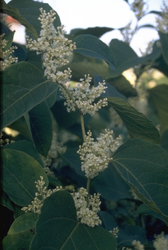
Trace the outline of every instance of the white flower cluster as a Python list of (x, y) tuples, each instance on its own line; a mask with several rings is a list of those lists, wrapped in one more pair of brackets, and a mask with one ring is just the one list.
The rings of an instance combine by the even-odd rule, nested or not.
[(163, 5), (161, 9), (162, 13), (162, 14), (161, 18), (160, 16), (156, 18), (156, 21), (158, 30), (164, 33), (168, 33), (168, 3), (167, 5), (165, 1), (163, 1)]
[(159, 235), (155, 236), (155, 239), (153, 245), (156, 250), (167, 250), (168, 248), (168, 238), (166, 239), (163, 232)]
[(35, 180), (36, 187), (38, 191), (38, 192), (35, 193), (35, 197), (33, 201), (26, 207), (24, 207), (20, 210), (23, 210), (25, 213), (30, 211), (35, 213), (40, 214), (41, 212), (41, 208), (43, 205), (44, 200), (51, 195), (51, 194), (60, 190), (62, 190), (62, 186), (59, 186), (52, 190), (51, 189), (47, 190), (47, 188), (45, 185), (44, 187), (45, 183), (43, 180), (43, 176), (40, 176), (40, 180), (36, 181)]
[(83, 187), (79, 189), (79, 192), (75, 192), (71, 194), (74, 200), (75, 205), (77, 212), (77, 218), (82, 224), (86, 224), (90, 227), (94, 227), (99, 225), (100, 223), (101, 225), (101, 221), (99, 218), (97, 214), (98, 211), (100, 211), (100, 206), (101, 202), (99, 198), (100, 196), (100, 194), (98, 193), (93, 195), (89, 195), (87, 191)]
[(147, 5), (144, 0), (134, 0), (132, 4), (131, 3), (131, 8), (132, 10), (135, 14), (138, 20), (140, 20), (146, 13), (148, 8)]
[(88, 132), (86, 137), (85, 135), (85, 141), (82, 146), (80, 144), (79, 149), (77, 152), (80, 156), (82, 163), (81, 169), (84, 171), (87, 178), (93, 178), (99, 174), (99, 172), (101, 172), (108, 167), (108, 163), (113, 160), (112, 159), (111, 154), (116, 151), (116, 150), (120, 144), (121, 139), (121, 135), (115, 139), (112, 138), (113, 131), (107, 130), (105, 130), (105, 134), (101, 133), (99, 138), (97, 138), (97, 142), (96, 143), (92, 137), (91, 139), (92, 133), (93, 132), (89, 131)]
[(96, 103), (94, 103), (95, 99), (99, 97), (103, 93), (105, 93), (105, 89), (108, 88), (104, 86), (105, 84), (105, 80), (96, 87), (90, 87), (90, 83), (92, 79), (89, 75), (84, 75), (85, 78), (80, 79), (80, 83), (74, 88), (70, 86), (67, 87), (68, 91), (68, 93), (62, 88), (61, 87), (61, 92), (63, 96), (66, 100), (64, 104), (66, 107), (67, 105), (67, 111), (70, 112), (71, 110), (75, 112), (76, 108), (80, 110), (82, 114), (86, 114), (87, 113), (93, 116), (97, 110), (98, 111), (101, 107), (104, 107), (108, 105), (107, 98), (104, 98), (100, 100)]
[(118, 227), (114, 227), (116, 228), (113, 228), (113, 230), (108, 231), (113, 234), (117, 239), (118, 237), (119, 228)]
[(133, 240), (132, 245), (133, 245), (135, 250), (145, 250), (144, 245), (139, 242), (141, 241)]
[(41, 24), (41, 29), (39, 38), (37, 40), (33, 40), (26, 36), (27, 42), (27, 43), (26, 47), (30, 49), (30, 50), (34, 50), (37, 51), (37, 54), (42, 54), (42, 58), (44, 69), (45, 67), (44, 74), (45, 76), (52, 81), (57, 83), (62, 84), (67, 82), (71, 76), (71, 71), (68, 67), (68, 70), (64, 70), (64, 72), (58, 70), (58, 68), (62, 66), (67, 64), (69, 62), (67, 58), (76, 47), (72, 42), (72, 41), (67, 39), (64, 35), (65, 35), (64, 27), (63, 26), (57, 27), (57, 31), (55, 28), (53, 24), (53, 23), (55, 19), (55, 14), (54, 10), (49, 11), (51, 12), (46, 13), (46, 11), (41, 8), (40, 9), (41, 14), (38, 19), (40, 20)]
[(9, 49), (5, 50), (5, 48), (8, 42), (7, 40), (3, 39), (4, 35), (3, 33), (1, 36), (0, 34), (0, 57), (2, 60), (0, 62), (0, 71), (2, 71), (6, 69), (8, 67), (13, 63), (17, 63), (18, 62), (18, 58), (17, 57), (13, 57), (12, 54), (15, 51), (13, 50), (18, 48), (15, 46), (11, 46)]

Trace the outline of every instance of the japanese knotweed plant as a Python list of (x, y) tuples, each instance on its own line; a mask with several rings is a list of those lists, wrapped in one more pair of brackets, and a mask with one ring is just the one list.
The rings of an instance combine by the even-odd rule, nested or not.
[[(165, 143), (167, 137), (164, 133), (167, 127), (167, 86), (160, 86), (156, 89), (148, 90), (158, 110), (161, 128), (159, 133), (154, 124), (147, 117), (147, 112), (143, 114), (139, 112), (127, 101), (126, 97), (137, 95), (136, 88), (127, 89), (128, 83), (121, 73), (125, 70), (140, 64), (136, 69), (138, 79), (143, 70), (152, 65), (161, 69), (160, 60), (164, 60), (164, 73), (167, 69), (167, 49), (166, 20), (167, 6), (164, 2), (163, 15), (159, 16), (157, 27), (160, 31), (160, 41), (153, 45), (153, 50), (143, 57), (138, 57), (128, 44), (137, 30), (138, 24), (133, 32), (130, 23), (121, 31), (125, 42), (113, 39), (108, 47), (96, 37), (88, 34), (80, 35), (83, 31), (78, 30), (74, 31), (68, 36), (60, 22), (58, 15), (45, 4), (26, 0), (23, 6), (19, 0), (15, 0), (7, 4), (3, 3), (3, 13), (9, 14), (18, 19), (26, 28), (26, 42), (26, 46), (12, 44), (13, 33), (7, 31), (7, 35), (0, 35), (1, 72), (4, 80), (3, 89), (3, 123), (2, 128), (9, 126), (13, 129), (17, 128), (20, 133), (14, 142), (5, 138), (5, 129), (1, 135), (3, 162), (3, 204), (14, 212), (15, 219), (3, 241), (4, 249), (29, 249), (34, 250), (43, 248), (48, 249), (112, 250), (137, 249), (141, 250), (150, 248), (158, 250), (167, 249), (167, 238), (163, 233), (153, 237), (149, 245), (146, 237), (145, 226), (146, 212), (164, 224), (168, 225), (167, 201), (168, 191), (167, 179), (168, 175), (168, 160)], [(130, 6), (138, 21), (147, 13), (146, 1), (134, 1)], [(67, 145), (62, 144), (61, 131), (67, 128), (69, 134), (76, 136), (74, 140), (65, 140)], [(105, 67), (101, 77), (93, 73), (101, 71)], [(162, 113), (156, 96), (160, 98)], [(83, 62), (78, 54), (85, 55)], [(127, 203), (135, 205), (126, 209)], [(34, 24), (34, 15), (39, 22)], [(86, 55), (93, 58), (86, 60)], [(103, 29), (95, 28), (101, 33)], [(163, 137), (160, 144), (160, 133)], [(29, 8), (34, 11), (26, 12)], [(162, 22), (162, 30), (159, 22)]]
[[(51, 11), (47, 14), (45, 10), (40, 9), (41, 14), (39, 18), (41, 25), (40, 37), (35, 41), (27, 37), (27, 47), (31, 50), (36, 50), (38, 54), (42, 54), (42, 61), (44, 69), (44, 75), (50, 80), (59, 84), (60, 89), (62, 96), (66, 99), (64, 104), (67, 108), (67, 112), (78, 110), (81, 118), (81, 126), (84, 143), (79, 148), (78, 153), (82, 162), (81, 163), (81, 169), (85, 174), (87, 178), (87, 184), (86, 189), (80, 188), (78, 192), (73, 192), (72, 194), (77, 212), (77, 218), (82, 223), (86, 224), (91, 227), (101, 224), (101, 221), (96, 213), (100, 210), (100, 205), (101, 203), (99, 198), (100, 194), (96, 193), (92, 195), (89, 194), (90, 184), (90, 179), (92, 179), (109, 166), (107, 164), (113, 160), (112, 155), (120, 145), (121, 137), (114, 139), (113, 136), (113, 131), (107, 130), (98, 137), (96, 142), (93, 140), (91, 130), (86, 135), (83, 115), (87, 114), (94, 115), (100, 108), (108, 105), (107, 98), (104, 98), (95, 103), (95, 99), (101, 96), (102, 93), (105, 93), (105, 80), (96, 87), (91, 87), (90, 83), (92, 79), (89, 75), (85, 75), (85, 79), (80, 79), (80, 83), (75, 88), (64, 85), (70, 78), (70, 69), (62, 71), (57, 70), (57, 68), (68, 63), (67, 56), (76, 48), (74, 44), (63, 36), (65, 32), (62, 26), (57, 28), (57, 32), (53, 24), (55, 13)], [(31, 205), (22, 209), (26, 212), (31, 211), (39, 213), (44, 199), (49, 196), (52, 192), (46, 192), (46, 186), (43, 190), (44, 181), (41, 179), (36, 186), (39, 192), (35, 194), (35, 198)], [(36, 197), (41, 196), (41, 201)], [(59, 186), (55, 191), (54, 192), (59, 190)]]

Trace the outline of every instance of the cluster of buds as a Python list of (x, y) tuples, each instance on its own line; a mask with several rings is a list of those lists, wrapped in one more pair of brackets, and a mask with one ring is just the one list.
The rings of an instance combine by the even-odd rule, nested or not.
[(25, 212), (33, 212), (39, 214), (41, 213), (41, 209), (43, 205), (45, 199), (51, 195), (51, 194), (60, 190), (62, 190), (62, 186), (58, 186), (54, 189), (53, 190), (49, 189), (47, 191), (47, 188), (43, 179), (43, 176), (40, 176), (40, 180), (36, 181), (35, 180), (36, 187), (38, 191), (38, 192), (35, 193), (35, 197), (33, 201), (26, 207), (24, 207), (20, 210), (23, 210)]
[(3, 40), (4, 34), (3, 34), (1, 35), (0, 36), (0, 58), (3, 60), (0, 60), (0, 71), (2, 71), (6, 69), (8, 67), (13, 63), (17, 63), (18, 62), (18, 58), (17, 57), (13, 57), (12, 55), (15, 49), (17, 49), (17, 47), (16, 46), (12, 46), (8, 49), (5, 50), (5, 48), (7, 45), (8, 41), (4, 39)]
[(57, 82), (59, 84), (63, 84), (67, 82), (70, 78), (71, 76), (71, 70), (68, 68), (67, 70), (61, 71), (57, 69), (62, 66), (67, 64), (69, 62), (68, 58), (73, 50), (77, 47), (73, 44), (71, 40), (68, 40), (65, 36), (65, 34), (64, 27), (62, 26), (55, 28), (53, 23), (56, 17), (55, 16), (56, 13), (52, 9), (50, 12), (46, 13), (46, 11), (41, 8), (40, 9), (41, 14), (38, 19), (40, 20), (41, 24), (41, 29), (39, 37), (37, 40), (33, 40), (26, 36), (27, 42), (27, 43), (26, 47), (30, 49), (30, 50), (34, 50), (37, 51), (37, 54), (42, 54), (42, 58), (44, 70), (44, 74), (47, 78), (53, 82)]
[(95, 99), (99, 97), (103, 93), (105, 93), (106, 86), (104, 86), (105, 84), (105, 80), (96, 87), (92, 87), (91, 89), (90, 83), (92, 79), (89, 75), (85, 75), (85, 79), (80, 79), (80, 83), (74, 88), (69, 85), (67, 88), (69, 90), (67, 91), (63, 88), (61, 88), (61, 91), (62, 95), (66, 100), (64, 104), (67, 108), (67, 112), (74, 111), (78, 108), (82, 114), (84, 114), (89, 113), (92, 117), (95, 113), (97, 111), (102, 107), (104, 107), (108, 105), (107, 98), (104, 98), (100, 100), (96, 103), (94, 103)]
[(113, 234), (115, 237), (115, 238), (119, 238), (118, 237), (119, 228), (118, 227), (114, 227), (116, 228), (113, 228), (113, 230), (108, 231)]
[(82, 162), (81, 167), (82, 171), (84, 171), (87, 178), (93, 178), (95, 177), (101, 172), (108, 167), (108, 163), (113, 160), (112, 159), (112, 153), (116, 151), (120, 144), (121, 138), (120, 136), (115, 139), (113, 139), (113, 131), (107, 130), (105, 130), (105, 134), (101, 133), (99, 138), (97, 138), (97, 142), (96, 143), (92, 137), (92, 131), (88, 131), (87, 136), (85, 136), (85, 141), (82, 146), (80, 144), (79, 149), (77, 152), (80, 156), (80, 158)]
[(168, 238), (165, 237), (164, 232), (163, 232), (159, 235), (155, 236), (155, 241), (154, 239), (153, 245), (156, 250), (164, 250), (168, 249)]
[(97, 214), (100, 210), (100, 206), (101, 202), (99, 198), (100, 196), (100, 194), (98, 193), (93, 195), (89, 195), (85, 188), (80, 188), (78, 192), (71, 193), (74, 200), (75, 205), (77, 212), (77, 219), (83, 224), (85, 224), (89, 226), (90, 227), (95, 227), (97, 224), (97, 226), (102, 223)]
[(145, 250), (144, 245), (140, 243), (142, 242), (135, 240), (133, 240), (132, 245), (133, 245), (135, 250)]

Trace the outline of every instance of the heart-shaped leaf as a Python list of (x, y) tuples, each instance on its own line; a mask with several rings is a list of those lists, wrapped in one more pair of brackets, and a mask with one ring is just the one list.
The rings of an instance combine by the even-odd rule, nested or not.
[(88, 226), (77, 221), (76, 216), (76, 210), (74, 204), (73, 197), (67, 192), (63, 191), (59, 191), (54, 193), (44, 201), (44, 204), (41, 210), (41, 214), (38, 221), (36, 225), (36, 234), (32, 242), (30, 250), (37, 250), (42, 248), (55, 250), (62, 249), (62, 250), (69, 249), (74, 250), (78, 249), (83, 250), (116, 250), (116, 240), (114, 236), (105, 229), (97, 226), (93, 228), (89, 227)]

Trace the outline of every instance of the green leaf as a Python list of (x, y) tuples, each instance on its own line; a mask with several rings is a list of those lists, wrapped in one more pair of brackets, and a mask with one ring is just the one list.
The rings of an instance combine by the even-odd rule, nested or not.
[(8, 235), (4, 238), (2, 242), (3, 250), (20, 250), (22, 249), (27, 250), (31, 249), (29, 247), (32, 239), (34, 235), (34, 232), (30, 231), (26, 231), (26, 232), (16, 234)]
[(160, 32), (159, 33), (160, 38), (162, 53), (163, 57), (166, 63), (168, 64), (168, 48), (167, 50), (168, 46), (168, 34), (167, 34)]
[(66, 151), (63, 156), (63, 159), (69, 164), (71, 168), (75, 170), (79, 175), (84, 176), (85, 176), (85, 174), (81, 169), (81, 161), (79, 155), (78, 153), (77, 155), (77, 152), (79, 148), (80, 147), (75, 146), (77, 147), (68, 146)]
[(4, 39), (8, 41), (7, 44), (3, 50), (3, 51), (8, 50), (11, 46), (13, 41), (13, 37), (15, 32), (16, 31), (11, 32), (8, 34), (4, 36)]
[(141, 204), (138, 208), (136, 212), (136, 215), (143, 214), (148, 214), (153, 216), (161, 220), (163, 220), (161, 216), (155, 212), (146, 205), (145, 204)]
[[(26, 27), (28, 33), (29, 32), (36, 40), (38, 36), (36, 31), (34, 27), (21, 15), (18, 9), (18, 6), (17, 5), (12, 7), (11, 5), (7, 4), (3, 1), (2, 10), (3, 8), (3, 13), (4, 13), (10, 16), (19, 21), (22, 25)], [(16, 0), (18, 1), (14, 1), (18, 3), (20, 1)], [(9, 3), (12, 4), (12, 2)], [(23, 1), (22, 2), (24, 5)], [(30, 5), (30, 2), (29, 3)]]
[[(117, 241), (119, 246), (125, 246), (132, 247), (132, 241), (135, 240), (139, 241), (143, 244), (147, 241), (146, 236), (146, 232), (145, 228), (143, 228), (139, 226), (134, 226), (130, 225), (122, 229), (123, 228), (119, 229), (119, 231)], [(145, 246), (145, 250), (147, 250), (146, 248)]]
[[(22, 17), (26, 22), (26, 24), (28, 23), (31, 27), (33, 26), (37, 33), (36, 34), (36, 35), (29, 30), (25, 24), (25, 23), (20, 23), (26, 27), (26, 32), (30, 33), (36, 39), (39, 34), (41, 29), (41, 25), (39, 20), (38, 19), (38, 18), (40, 15), (41, 14), (39, 9), (42, 8), (47, 12), (48, 12), (52, 9), (49, 4), (40, 2), (36, 2), (31, 0), (23, 0), (25, 1), (19, 0), (13, 0), (9, 2), (9, 5), (17, 9), (20, 13)], [(56, 28), (61, 25), (60, 19), (56, 11), (56, 18), (54, 21), (54, 27)], [(15, 19), (16, 19), (20, 22), (21, 21), (17, 19), (17, 15)]]
[(29, 130), (26, 124), (24, 117), (22, 117), (20, 118), (8, 126), (10, 128), (19, 132), (21, 135), (22, 136), (26, 139), (31, 140), (31, 135)]
[(115, 78), (106, 79), (106, 81), (112, 85), (114, 87), (122, 94), (128, 98), (129, 97), (133, 97), (137, 96), (137, 92), (135, 88), (133, 88), (133, 87), (127, 79), (122, 75), (119, 76)]
[(37, 55), (36, 52), (37, 51), (33, 51), (27, 50), (27, 61), (35, 66), (42, 72), (43, 72), (42, 65), (41, 54)]
[(168, 77), (168, 65), (165, 61), (162, 55), (161, 55), (154, 61), (153, 66), (153, 68), (155, 68), (162, 72), (164, 74)]
[(25, 232), (34, 228), (35, 228), (35, 226), (39, 216), (37, 213), (27, 212), (29, 213), (25, 213), (17, 218), (12, 224), (8, 232), (8, 235), (16, 234)]
[[(5, 37), (11, 34), (12, 32), (7, 25), (6, 25), (2, 22), (0, 22), (1, 27), (0, 32), (1, 36), (3, 34), (5, 34)], [(1, 4), (0, 6), (1, 8)], [(1, 10), (1, 9), (0, 8), (0, 10)]]
[(34, 198), (35, 194), (36, 191), (37, 193), (37, 189), (35, 186), (35, 181), (39, 180), (41, 175), (43, 177), (47, 187), (48, 183), (48, 179), (43, 169), (39, 163), (33, 158), (29, 155), (23, 152), (12, 149), (3, 149), (2, 154), (2, 163), (3, 169), (2, 174), (2, 185), (3, 189), (7, 194), (13, 202), (20, 206), (26, 206), (31, 203), (31, 202)]
[[(65, 66), (61, 67), (61, 71), (67, 69), (68, 66), (72, 71), (72, 76), (71, 80), (79, 82), (79, 79), (85, 75), (88, 74), (94, 79), (94, 75), (95, 73), (100, 75), (105, 79), (108, 69), (109, 68), (105, 61), (104, 61), (100, 59), (91, 58), (84, 56), (83, 60), (79, 61), (74, 59), (74, 60)], [(89, 60), (89, 59), (93, 59), (94, 60)], [(82, 57), (79, 53), (78, 55), (79, 55)]]
[(166, 152), (158, 146), (151, 143), (147, 142), (137, 139), (133, 139), (125, 143), (117, 150), (113, 156), (113, 164), (116, 169), (123, 179), (132, 187), (134, 191), (143, 202), (153, 210), (157, 213), (161, 215), (164, 221), (168, 223), (168, 168), (168, 156)]
[(17, 141), (13, 143), (8, 144), (3, 147), (3, 149), (12, 149), (17, 150), (23, 152), (24, 152), (32, 157), (38, 162), (39, 162), (40, 165), (43, 166), (43, 163), (40, 156), (38, 152), (34, 146), (32, 142), (25, 140), (20, 140), (18, 141)]
[(18, 48), (14, 50), (13, 55), (13, 56), (18, 58), (18, 62), (25, 61), (27, 60), (27, 54), (24, 48), (24, 46), (20, 45), (17, 43), (13, 42), (12, 45), (12, 46), (16, 46)]
[(151, 121), (150, 121), (141, 113), (140, 113), (127, 102), (120, 98), (112, 97), (114, 98), (108, 98), (109, 107), (110, 106), (112, 106), (118, 114), (123, 121), (132, 139), (133, 138), (137, 138), (141, 139), (158, 144), (160, 141), (160, 136), (158, 131)]
[(74, 112), (67, 112), (66, 106), (64, 104), (65, 101), (63, 100), (61, 101), (56, 101), (54, 105), (52, 106), (51, 110), (55, 118), (59, 125), (60, 126), (64, 128), (67, 128), (74, 124), (76, 121), (80, 119), (80, 114), (78, 110), (77, 110)]
[(160, 146), (165, 150), (166, 150), (167, 154), (168, 152), (168, 130), (166, 130), (163, 134), (161, 140)]
[(31, 130), (34, 142), (37, 149), (40, 154), (46, 157), (51, 146), (52, 136), (52, 125), (51, 112), (48, 106), (45, 101), (39, 104), (31, 110), (29, 111), (29, 115)]
[(111, 50), (108, 46), (96, 37), (91, 35), (81, 35), (77, 37), (72, 41), (76, 43), (76, 47), (78, 47), (73, 51), (79, 53), (86, 56), (102, 59), (106, 61), (109, 65), (112, 70), (115, 70), (115, 58), (112, 51)]
[(21, 62), (11, 66), (3, 72), (3, 85), (2, 89), (3, 93), (3, 99), (1, 117), (2, 115), (2, 128), (9, 125), (27, 112), (35, 106), (46, 99), (54, 92), (57, 90), (57, 84), (44, 80), (43, 75), (36, 67), (31, 64), (27, 62)]
[(162, 135), (164, 131), (168, 129), (168, 85), (164, 84), (162, 84), (148, 90), (149, 94), (150, 94), (149, 98), (151, 99), (154, 104), (157, 111), (157, 112), (159, 119), (161, 128), (161, 133)]
[(3, 206), (8, 208), (9, 210), (14, 211), (14, 207), (15, 205), (10, 199), (8, 195), (3, 191), (2, 190), (1, 197), (1, 203)]
[(104, 34), (107, 32), (114, 30), (112, 29), (114, 28), (104, 27), (89, 27), (91, 28), (83, 29), (79, 28), (73, 29), (70, 31), (70, 35), (76, 36), (75, 37), (80, 35), (89, 34), (99, 38)]
[(119, 76), (124, 71), (130, 68), (138, 65), (155, 59), (158, 58), (161, 53), (161, 50), (159, 46), (154, 46), (153, 48), (153, 52), (150, 54), (146, 56), (142, 57), (138, 57), (137, 55), (131, 47), (126, 43), (117, 39), (112, 39), (110, 43), (110, 49), (113, 51), (115, 59), (116, 59), (116, 71), (111, 71), (109, 68), (109, 72), (106, 78), (110, 78)]
[(127, 198), (132, 198), (130, 191), (129, 193), (130, 188), (128, 184), (125, 183), (125, 182), (114, 168), (110, 163), (107, 169), (106, 169), (95, 178), (94, 179), (92, 182), (92, 184), (97, 192), (101, 193), (101, 195), (104, 199), (116, 201)]
[(113, 228), (118, 227), (118, 224), (117, 224), (115, 219), (114, 216), (113, 216), (109, 213), (105, 211), (101, 211), (98, 213), (99, 215), (103, 225), (108, 231), (113, 230)]
[(67, 249), (74, 250), (78, 249), (83, 250), (115, 250), (117, 246), (116, 244), (116, 240), (113, 235), (106, 230), (100, 227), (91, 228), (84, 224), (79, 223), (76, 219), (76, 213), (73, 199), (71, 195), (67, 192), (63, 191), (58, 191), (50, 196), (49, 198), (45, 199), (44, 204), (41, 210), (41, 214), (38, 221), (36, 225), (36, 234), (32, 242), (30, 250), (37, 250), (42, 248), (47, 249), (51, 249), (56, 250), (60, 249), (64, 250)]

